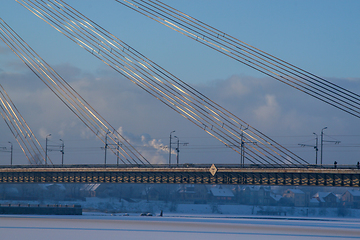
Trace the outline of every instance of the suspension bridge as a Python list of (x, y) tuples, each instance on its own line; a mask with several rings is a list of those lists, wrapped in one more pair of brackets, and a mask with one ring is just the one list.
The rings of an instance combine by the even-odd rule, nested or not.
[[(89, 130), (103, 142), (106, 148), (119, 157), (120, 165), (76, 166), (72, 165), (58, 166), (54, 165), (30, 128), (3, 87), (0, 84), (1, 115), (29, 162), (29, 166), (4, 166), (0, 168), (0, 182), (111, 182), (237, 184), (288, 185), (354, 186), (359, 186), (359, 169), (355, 166), (319, 166), (310, 164), (266, 135), (166, 70), (62, 0), (35, 1), (31, 0), (15, 0), (21, 5), (96, 58), (176, 112), (241, 156), (241, 164), (236, 166), (223, 163), (216, 165), (155, 165), (150, 162), (103, 117), (62, 77), (26, 43), (24, 39), (2, 19), (0, 19), (0, 38)], [(266, 75), (357, 118), (360, 117), (360, 96), (342, 87), (332, 83), (241, 41), (157, 0), (142, 1), (116, 0), (115, 1), (168, 27), (240, 63), (257, 70)]]

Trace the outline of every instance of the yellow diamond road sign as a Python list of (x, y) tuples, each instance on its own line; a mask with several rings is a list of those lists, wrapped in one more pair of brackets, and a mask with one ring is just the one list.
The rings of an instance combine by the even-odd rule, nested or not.
[(217, 169), (213, 163), (209, 170), (212, 175), (214, 176), (216, 174), (217, 170)]

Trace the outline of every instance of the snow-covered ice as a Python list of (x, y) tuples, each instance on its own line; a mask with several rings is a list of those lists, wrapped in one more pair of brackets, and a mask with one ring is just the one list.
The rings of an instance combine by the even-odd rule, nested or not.
[[(37, 216), (15, 215), (0, 215), (0, 240), (20, 239), (24, 240), (43, 239), (63, 240), (80, 239), (167, 239), (195, 239), (199, 240), (224, 239), (250, 239), (254, 240), (263, 239), (342, 239), (360, 239), (360, 218), (359, 209), (348, 209), (349, 213), (344, 217), (338, 217), (338, 208), (305, 208), (281, 207), (281, 210), (287, 212), (287, 216), (261, 216), (255, 214), (260, 210), (270, 210), (277, 207), (266, 207), (243, 205), (199, 204), (176, 204), (157, 201), (147, 201), (143, 200), (130, 202), (114, 198), (106, 199), (92, 197), (85, 201), (63, 202), (44, 201), (39, 204), (80, 204), (85, 210), (82, 216)], [(140, 213), (149, 213), (155, 216), (140, 216)], [(11, 204), (23, 204), (23, 201), (12, 201)], [(163, 217), (158, 216), (163, 209)]]
[(21, 204), (25, 205), (30, 204), (52, 205), (56, 204), (63, 205), (81, 205), (84, 211), (93, 211), (113, 213), (148, 213), (159, 214), (161, 210), (165, 213), (173, 213), (206, 215), (213, 214), (233, 215), (240, 216), (257, 215), (261, 211), (268, 211), (281, 212), (283, 215), (297, 217), (303, 217), (344, 218), (360, 218), (360, 209), (342, 208), (298, 207), (270, 206), (241, 205), (235, 204), (216, 204), (212, 203), (206, 204), (176, 203), (170, 202), (156, 201), (136, 200), (131, 202), (124, 200), (120, 200), (116, 198), (105, 198), (91, 197), (86, 199), (86, 201), (57, 201), (45, 200), (40, 202), (38, 201), (29, 201), (11, 200), (13, 201), (0, 200), (0, 204), (8, 204), (10, 203), (14, 205)]
[(162, 217), (156, 216), (151, 217), (134, 215), (126, 216), (119, 214), (87, 213), (82, 216), (16, 216), (12, 215), (6, 216), (0, 216), (0, 233), (2, 240), (23, 239), (51, 239), (55, 240), (86, 239), (90, 240), (93, 239), (169, 239), (173, 240), (182, 239), (195, 239), (200, 240), (204, 239), (208, 240), (215, 239), (250, 239), (254, 240), (261, 239), (355, 239), (360, 239), (360, 221), (356, 219), (316, 219), (304, 218), (300, 219), (282, 218), (266, 218), (236, 217), (215, 215), (211, 216), (201, 216), (187, 215), (167, 216)]

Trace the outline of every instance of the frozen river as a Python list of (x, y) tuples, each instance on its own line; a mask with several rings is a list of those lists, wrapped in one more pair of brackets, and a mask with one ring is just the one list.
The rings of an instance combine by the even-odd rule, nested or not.
[(270, 219), (263, 218), (229, 217), (224, 216), (220, 217), (202, 216), (166, 216), (162, 217), (154, 216), (150, 217), (144, 216), (119, 216), (86, 214), (82, 216), (26, 216), (4, 215), (0, 216), (0, 240), (27, 239), (48, 239), (52, 240), (89, 239), (154, 239), (187, 240), (194, 239), (201, 240), (224, 239), (228, 240), (233, 239), (249, 239), (253, 240), (262, 239), (275, 239), (277, 240), (288, 239), (360, 239), (360, 220), (356, 219), (292, 219), (286, 218), (282, 219), (278, 218)]

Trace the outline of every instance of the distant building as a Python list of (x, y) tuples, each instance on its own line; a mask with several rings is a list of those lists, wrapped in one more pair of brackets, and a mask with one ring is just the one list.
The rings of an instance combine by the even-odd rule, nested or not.
[(283, 197), (284, 196), (280, 195), (270, 192), (270, 201), (269, 205), (273, 206), (277, 206)]
[(153, 200), (159, 200), (161, 196), (161, 194), (155, 187), (151, 186), (147, 187), (145, 187), (145, 188), (142, 192), (142, 198), (148, 200), (146, 201)]
[(181, 185), (179, 189), (177, 191), (177, 199), (180, 200), (192, 202), (197, 203), (206, 203), (209, 199), (209, 191), (206, 186), (207, 185), (199, 184), (189, 184), (185, 185)]
[(342, 195), (341, 200), (344, 206), (346, 206), (356, 208), (360, 208), (360, 190), (348, 190)]
[(62, 184), (45, 184), (44, 186), (43, 184), (44, 192), (44, 198), (48, 199), (59, 200), (64, 200), (65, 196), (66, 189), (64, 185)]
[(96, 197), (98, 196), (97, 192), (98, 194), (99, 187), (102, 185), (98, 183), (95, 184), (93, 183), (91, 184), (86, 184), (82, 187), (80, 189), (80, 195), (83, 197)]
[(11, 185), (6, 186), (5, 187), (3, 183), (0, 189), (0, 199), (17, 199), (20, 195), (19, 190), (15, 187), (9, 186)]
[(297, 189), (287, 189), (283, 194), (283, 198), (287, 199), (293, 206), (298, 207), (303, 207), (308, 205), (307, 196), (307, 194), (301, 190)]
[(337, 207), (338, 203), (338, 199), (335, 194), (334, 194), (331, 192), (317, 192), (313, 197), (312, 199), (316, 199), (317, 200), (319, 204), (317, 205), (320, 207)]
[(309, 207), (319, 207), (320, 205), (320, 203), (318, 199), (316, 198), (311, 198), (309, 202)]
[(254, 205), (270, 205), (272, 201), (272, 197), (270, 195), (271, 191), (270, 187), (256, 186), (246, 186), (241, 192), (241, 203), (245, 204)]
[(230, 202), (234, 201), (234, 196), (233, 192), (229, 189), (228, 188), (224, 188), (221, 186), (210, 187), (210, 195), (212, 198), (212, 200), (215, 200), (219, 202)]

